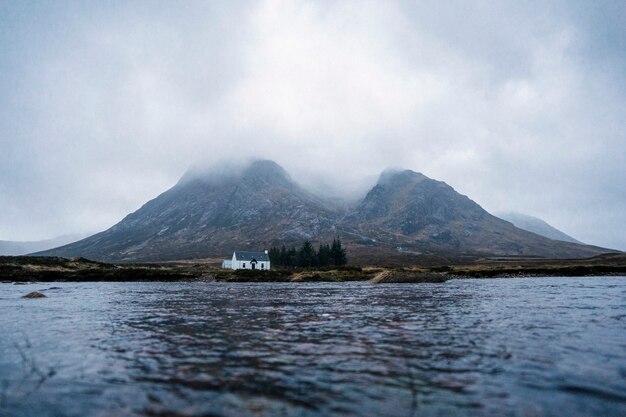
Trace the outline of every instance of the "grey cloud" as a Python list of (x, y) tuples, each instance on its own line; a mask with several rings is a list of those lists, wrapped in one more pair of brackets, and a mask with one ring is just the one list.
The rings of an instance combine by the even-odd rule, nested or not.
[(492, 211), (517, 211), (535, 215), (588, 243), (626, 249), (623, 227), (626, 210), (626, 143), (625, 32), (623, 2), (604, 2), (590, 9), (587, 2), (323, 2), (149, 2), (4, 4), (0, 19), (0, 89), (0, 239), (34, 239), (106, 228), (176, 182), (189, 167), (257, 157), (275, 159), (301, 183), (327, 194), (342, 193), (356, 199), (387, 166), (404, 166), (445, 181)]

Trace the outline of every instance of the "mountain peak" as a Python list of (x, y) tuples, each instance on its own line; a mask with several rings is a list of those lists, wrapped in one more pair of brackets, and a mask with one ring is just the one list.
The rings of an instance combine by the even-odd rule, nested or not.
[(274, 161), (265, 159), (253, 159), (249, 164), (248, 169), (266, 171), (280, 171), (287, 173), (281, 166)]
[(283, 182), (291, 183), (293, 182), (290, 176), (284, 168), (283, 168), (275, 162), (270, 160), (263, 160), (259, 159), (251, 162), (243, 172), (243, 176), (247, 178), (253, 178), (257, 180), (263, 180), (270, 183)]
[(268, 184), (277, 184), (288, 185), (293, 183), (292, 179), (286, 171), (274, 161), (268, 160), (256, 159), (244, 164), (235, 162), (216, 165), (209, 168), (196, 166), (191, 167), (183, 176), (177, 184), (184, 185), (194, 181), (199, 181), (206, 184), (222, 184), (228, 182), (238, 182), (243, 181), (256, 183), (261, 182)]
[(394, 183), (401, 183), (418, 180), (425, 180), (430, 179), (422, 174), (418, 172), (413, 171), (408, 169), (387, 168), (381, 173), (377, 185), (384, 185)]

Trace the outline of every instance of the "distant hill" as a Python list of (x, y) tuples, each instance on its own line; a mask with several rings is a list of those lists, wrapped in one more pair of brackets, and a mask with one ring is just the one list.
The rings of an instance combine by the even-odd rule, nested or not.
[(517, 227), (551, 239), (581, 244), (583, 243), (574, 238), (555, 228), (543, 220), (539, 218), (520, 213), (512, 212), (500, 212), (495, 214), (500, 218), (510, 222)]
[(612, 251), (607, 249), (567, 242), (555, 241), (521, 229), (488, 213), (472, 200), (458, 193), (449, 185), (409, 170), (384, 172), (377, 183), (357, 205), (347, 208), (309, 193), (294, 182), (284, 169), (272, 161), (255, 161), (240, 169), (228, 171), (188, 172), (174, 187), (152, 200), (108, 230), (71, 244), (38, 254), (72, 257), (80, 256), (95, 260), (122, 262), (139, 261), (158, 261), (230, 256), (233, 250), (262, 249), (281, 244), (299, 244), (306, 238), (318, 243), (339, 235), (347, 247), (350, 256), (383, 261), (391, 256), (410, 257), (417, 255), (463, 254), (562, 257), (588, 257)]
[(0, 240), (0, 256), (15, 256), (28, 254), (54, 248), (77, 241), (86, 237), (88, 235), (82, 234), (76, 234), (72, 235), (65, 235), (49, 239), (37, 241), (8, 241)]

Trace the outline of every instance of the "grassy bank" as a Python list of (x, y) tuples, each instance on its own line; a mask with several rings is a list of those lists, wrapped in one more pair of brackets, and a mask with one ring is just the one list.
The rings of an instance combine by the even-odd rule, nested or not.
[(446, 274), (439, 273), (434, 274), (418, 269), (341, 267), (320, 269), (275, 269), (267, 271), (253, 270), (228, 270), (202, 263), (192, 263), (188, 262), (155, 264), (111, 264), (96, 262), (81, 258), (75, 259), (67, 259), (55, 257), (0, 257), (0, 280), (6, 282), (28, 282), (32, 281), (43, 282), (66, 281), (73, 282), (106, 281), (190, 281), (243, 282), (336, 282), (359, 281), (388, 282), (443, 282)]
[(445, 270), (450, 274), (461, 277), (480, 278), (538, 276), (593, 276), (616, 275), (626, 275), (626, 253), (605, 255), (584, 259), (551, 260), (547, 259), (511, 259), (507, 258), (479, 259), (469, 265), (433, 268), (433, 270)]
[(429, 282), (443, 282), (449, 279), (459, 277), (478, 278), (540, 276), (626, 275), (626, 254), (616, 254), (581, 260), (555, 260), (535, 259), (527, 260), (494, 258), (476, 259), (466, 265), (444, 265), (423, 267), (409, 266), (403, 268), (381, 267), (343, 267), (319, 269), (275, 269), (268, 271), (234, 270), (226, 270), (201, 262), (194, 262), (134, 264), (111, 264), (91, 261), (83, 258), (71, 259), (52, 257), (0, 257), (0, 282), (42, 282), (65, 281), (85, 282), (92, 281), (194, 281), (239, 282), (332, 282), (369, 281), (374, 283)]

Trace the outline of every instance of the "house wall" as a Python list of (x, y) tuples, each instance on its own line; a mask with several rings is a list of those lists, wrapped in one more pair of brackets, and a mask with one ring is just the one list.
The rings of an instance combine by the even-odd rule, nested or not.
[[(236, 270), (237, 269), (247, 269), (251, 270), (252, 268), (252, 264), (248, 261), (233, 261), (232, 269)], [(270, 262), (268, 261), (259, 261), (256, 265), (256, 269), (259, 270), (269, 270), (270, 268)]]
[[(251, 270), (252, 268), (250, 261), (240, 261), (235, 258), (235, 254), (233, 253), (231, 269), (235, 270), (240, 269), (247, 269)], [(256, 267), (257, 270), (270, 270), (270, 261), (258, 261)]]

